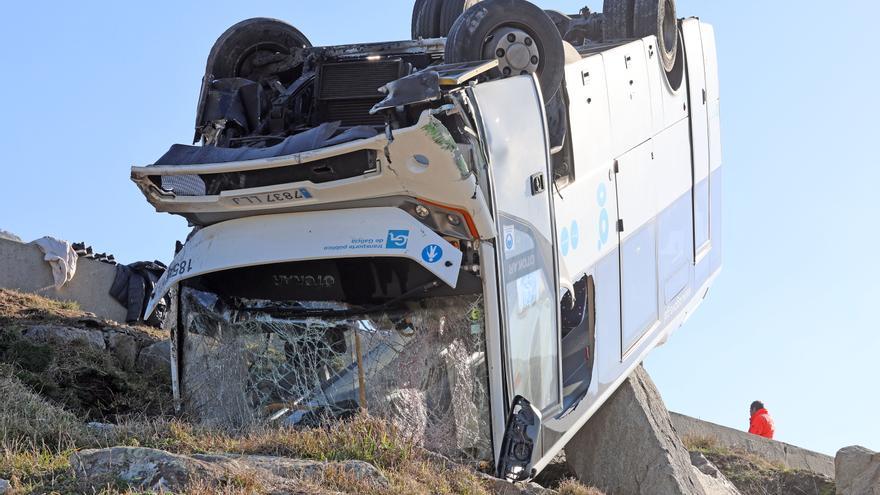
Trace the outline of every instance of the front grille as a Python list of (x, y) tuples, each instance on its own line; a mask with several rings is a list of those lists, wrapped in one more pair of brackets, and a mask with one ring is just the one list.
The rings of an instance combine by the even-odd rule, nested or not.
[(409, 72), (409, 66), (400, 59), (363, 61), (322, 64), (319, 69), (316, 95), (319, 120), (323, 122), (341, 121), (343, 126), (371, 125), (378, 126), (384, 124), (384, 119), (381, 115), (371, 116), (368, 111), (385, 96), (377, 90), (388, 83), (404, 76)]
[(360, 150), (354, 152), (306, 163), (276, 168), (229, 173), (211, 174), (204, 174), (199, 176), (205, 181), (207, 195), (217, 195), (224, 191), (236, 190), (307, 181), (318, 184), (360, 176), (375, 169), (377, 165), (377, 156), (375, 150)]

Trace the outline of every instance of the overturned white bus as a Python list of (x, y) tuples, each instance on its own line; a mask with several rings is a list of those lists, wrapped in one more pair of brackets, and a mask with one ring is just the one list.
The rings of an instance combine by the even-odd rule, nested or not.
[(148, 312), (170, 299), (174, 392), (188, 412), (209, 422), (236, 423), (265, 419), (305, 425), (343, 416), (364, 408), (397, 422), (429, 448), (460, 458), (493, 460), (502, 478), (530, 479), (546, 465), (640, 362), (697, 308), (721, 267), (721, 172), (718, 81), (713, 29), (696, 18), (676, 19), (673, 0), (606, 0), (604, 14), (546, 12), (524, 0), (417, 0), (411, 41), (313, 48), (298, 30), (278, 20), (252, 19), (235, 25), (219, 38), (209, 57), (198, 109), (195, 146), (176, 145), (153, 165), (132, 168), (132, 178), (156, 210), (185, 216), (195, 228), (156, 287)]

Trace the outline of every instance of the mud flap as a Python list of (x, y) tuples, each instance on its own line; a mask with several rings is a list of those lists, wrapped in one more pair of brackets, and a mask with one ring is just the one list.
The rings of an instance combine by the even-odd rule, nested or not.
[[(498, 478), (514, 482), (526, 481), (534, 477), (533, 467), (539, 435), (541, 430), (541, 414), (530, 402), (521, 396), (517, 396), (514, 400), (507, 420), (498, 463), (496, 475)], [(539, 459), (541, 453), (537, 452)]]

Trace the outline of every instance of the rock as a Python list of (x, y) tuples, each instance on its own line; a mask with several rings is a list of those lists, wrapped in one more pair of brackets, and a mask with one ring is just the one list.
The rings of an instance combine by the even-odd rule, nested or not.
[(138, 341), (133, 337), (124, 333), (116, 332), (112, 332), (107, 340), (108, 346), (120, 363), (123, 368), (127, 370), (133, 370), (136, 364), (138, 355)]
[(170, 340), (163, 340), (142, 349), (137, 357), (136, 361), (137, 367), (145, 372), (150, 373), (167, 375), (170, 374)]
[(105, 350), (106, 347), (103, 332), (96, 330), (90, 330), (72, 327), (53, 325), (37, 325), (27, 329), (23, 334), (26, 339), (37, 342), (51, 343), (63, 345), (68, 345), (76, 343), (99, 350)]
[(844, 448), (837, 452), (835, 459), (835, 478), (838, 495), (880, 495), (880, 454), (860, 446), (852, 446)]
[(478, 471), (477, 476), (483, 481), (484, 485), (491, 494), (496, 495), (552, 495), (557, 492), (543, 487), (535, 483), (520, 483), (514, 484)]
[(137, 490), (167, 492), (183, 492), (192, 482), (217, 486), (246, 479), (258, 480), (262, 491), (273, 493), (304, 493), (301, 489), (304, 482), (318, 484), (329, 475), (337, 477), (341, 474), (351, 477), (361, 486), (379, 489), (388, 488), (389, 482), (373, 465), (361, 461), (325, 462), (264, 456), (230, 455), (201, 455), (185, 456), (154, 449), (134, 447), (112, 447), (114, 448), (84, 450), (71, 455), (70, 464), (77, 476), (97, 488), (111, 480), (122, 481)]
[(7, 493), (11, 490), (11, 487), (10, 482), (4, 479), (0, 479), (0, 495), (3, 495)]
[(334, 462), (325, 462), (278, 457), (249, 455), (222, 455), (216, 456), (194, 455), (193, 458), (209, 461), (217, 459), (233, 459), (255, 469), (268, 471), (277, 477), (294, 480), (305, 480), (320, 481), (331, 471), (337, 473), (343, 472), (357, 479), (362, 482), (376, 487), (385, 488), (389, 487), (389, 481), (378, 469), (371, 464), (363, 461), (354, 460)]
[(741, 493), (721, 472), (717, 467), (702, 454), (698, 452), (691, 452), (690, 455), (692, 466), (701, 485), (707, 495), (741, 495)]
[(676, 435), (663, 401), (646, 371), (640, 365), (579, 432), (574, 436), (565, 449), (567, 462), (582, 483), (594, 486), (610, 494), (645, 495), (705, 495), (706, 491), (691, 464), (689, 453)]
[(115, 432), (117, 426), (113, 424), (97, 422), (90, 422), (85, 425), (88, 429), (96, 433), (107, 434), (111, 434)]

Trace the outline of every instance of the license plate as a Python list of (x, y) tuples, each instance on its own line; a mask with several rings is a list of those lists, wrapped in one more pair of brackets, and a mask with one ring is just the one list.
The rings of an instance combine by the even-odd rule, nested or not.
[(276, 192), (235, 196), (228, 199), (233, 205), (242, 207), (262, 205), (283, 204), (297, 202), (310, 199), (314, 196), (305, 188)]

